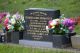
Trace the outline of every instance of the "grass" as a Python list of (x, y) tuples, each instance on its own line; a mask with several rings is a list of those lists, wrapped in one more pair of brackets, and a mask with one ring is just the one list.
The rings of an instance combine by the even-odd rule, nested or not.
[(80, 35), (80, 25), (78, 25), (75, 27), (75, 31), (77, 35)]
[(37, 8), (49, 8), (56, 9), (60, 9), (61, 13), (63, 13), (68, 17), (72, 16), (70, 17), (79, 16), (80, 15), (80, 11), (79, 8), (80, 10), (79, 4), (80, 6), (80, 0), (68, 0), (70, 1), (64, 0), (0, 0), (0, 11), (8, 11), (12, 13), (16, 13), (14, 12), (18, 11), (23, 14), (25, 9), (28, 8), (34, 8), (32, 7)]
[(54, 51), (56, 50), (44, 49), (34, 48), (28, 47), (24, 47), (19, 45), (15, 45), (5, 44), (0, 44), (0, 53), (73, 53), (71, 52), (58, 50)]

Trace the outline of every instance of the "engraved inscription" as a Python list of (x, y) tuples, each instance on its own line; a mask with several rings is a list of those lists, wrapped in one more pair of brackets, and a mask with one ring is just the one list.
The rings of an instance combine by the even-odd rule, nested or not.
[(31, 37), (35, 40), (39, 40), (43, 39), (43, 36), (46, 36), (44, 37), (48, 36), (48, 32), (46, 30), (46, 26), (49, 20), (52, 20), (52, 17), (41, 17), (44, 15), (48, 15), (46, 13), (40, 12), (36, 12), (32, 13), (29, 14), (33, 15), (38, 15), (36, 17), (30, 16), (26, 16), (25, 18), (29, 21), (27, 22), (28, 24), (29, 29), (25, 30), (27, 31), (27, 35), (31, 35)]

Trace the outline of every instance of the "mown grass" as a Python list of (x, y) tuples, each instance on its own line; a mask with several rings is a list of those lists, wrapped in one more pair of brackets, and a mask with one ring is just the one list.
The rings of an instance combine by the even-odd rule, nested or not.
[(80, 25), (78, 25), (75, 27), (75, 31), (77, 35), (80, 35)]
[(28, 8), (49, 8), (56, 9), (60, 9), (61, 13), (63, 13), (68, 17), (72, 16), (70, 17), (75, 16), (79, 16), (80, 15), (80, 11), (79, 8), (80, 10), (79, 4), (80, 6), (80, 0), (68, 0), (70, 1), (64, 0), (0, 0), (0, 11), (8, 11), (12, 13), (16, 13), (14, 12), (19, 11), (20, 13), (24, 13), (24, 10)]
[(65, 51), (61, 50), (63, 51), (59, 50), (56, 50), (44, 49), (37, 48), (25, 47), (19, 45), (15, 45), (5, 44), (0, 44), (0, 53), (73, 53), (71, 52)]

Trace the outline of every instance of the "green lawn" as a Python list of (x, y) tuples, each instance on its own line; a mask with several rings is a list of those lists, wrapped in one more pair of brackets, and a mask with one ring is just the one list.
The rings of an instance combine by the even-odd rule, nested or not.
[(24, 47), (19, 45), (15, 45), (5, 44), (0, 44), (0, 53), (73, 53), (71, 52), (63, 51), (59, 50), (47, 49), (34, 48), (28, 47)]
[(61, 13), (63, 13), (68, 17), (70, 17), (71, 16), (72, 18), (72, 16), (76, 17), (74, 16), (79, 16), (80, 14), (80, 12), (79, 8), (80, 10), (79, 4), (80, 6), (80, 0), (72, 0), (66, 1), (68, 0), (0, 0), (0, 11), (8, 11), (12, 13), (16, 13), (14, 12), (18, 11), (22, 13), (24, 13), (24, 9), (31, 8), (49, 8), (56, 9), (60, 9)]
[(80, 25), (77, 25), (75, 28), (76, 33), (79, 35), (80, 35)]

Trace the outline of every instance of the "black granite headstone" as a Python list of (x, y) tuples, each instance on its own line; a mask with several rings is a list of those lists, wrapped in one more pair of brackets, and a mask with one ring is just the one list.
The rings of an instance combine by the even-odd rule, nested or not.
[(25, 30), (26, 30), (24, 35), (23, 38), (23, 39), (30, 40), (44, 41), (51, 41), (52, 40), (52, 36), (50, 36), (48, 32), (46, 30), (46, 25), (48, 25), (48, 21), (54, 19), (55, 18), (59, 18), (60, 14), (60, 10), (47, 9), (39, 8), (29, 8), (31, 9), (26, 9), (24, 13), (26, 23), (25, 21)]

